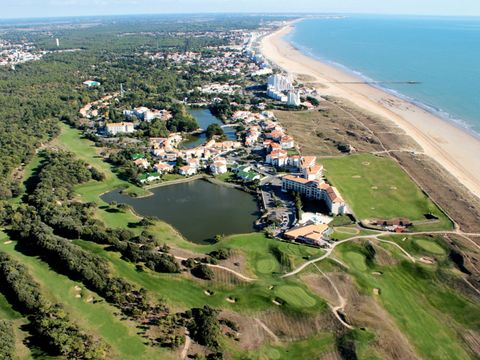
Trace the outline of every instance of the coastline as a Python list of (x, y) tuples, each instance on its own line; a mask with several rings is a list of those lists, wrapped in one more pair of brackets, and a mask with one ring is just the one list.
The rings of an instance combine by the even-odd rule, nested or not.
[(436, 115), (405, 99), (373, 85), (365, 84), (338, 84), (342, 82), (363, 81), (365, 80), (333, 65), (305, 55), (283, 38), (292, 30), (297, 20), (262, 38), (260, 47), (261, 51), (266, 58), (281, 69), (293, 75), (306, 75), (312, 78), (314, 83), (318, 83), (322, 86), (316, 86), (318, 93), (322, 96), (332, 96), (344, 99), (364, 110), (393, 122), (408, 135), (420, 145), (426, 155), (435, 160), (476, 196), (480, 199), (480, 157), (473, 154), (480, 154), (480, 140), (466, 130)]

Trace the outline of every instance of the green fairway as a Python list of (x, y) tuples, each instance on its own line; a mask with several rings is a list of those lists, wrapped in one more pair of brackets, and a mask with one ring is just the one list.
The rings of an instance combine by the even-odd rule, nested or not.
[(366, 154), (335, 158), (329, 158), (321, 159), (321, 163), (325, 166), (325, 175), (340, 192), (359, 219), (389, 219), (404, 217), (412, 221), (425, 220), (425, 214), (431, 213), (440, 219), (439, 223), (428, 225), (437, 228), (451, 228), (451, 224), (448, 219), (397, 164), (392, 159)]
[(278, 264), (274, 259), (268, 258), (270, 259), (263, 259), (256, 262), (256, 266), (257, 271), (263, 274), (268, 274), (272, 273), (277, 270), (278, 270)]
[[(381, 289), (381, 294), (376, 298), (396, 321), (399, 328), (409, 339), (423, 358), (434, 359), (467, 359), (471, 357), (466, 353), (465, 346), (459, 335), (468, 328), (475, 332), (480, 330), (480, 311), (477, 305), (462, 296), (436, 279), (433, 272), (427, 271), (422, 267), (405, 261), (395, 266), (376, 266), (375, 270), (380, 271), (382, 276), (374, 275), (369, 272), (359, 269), (359, 257), (364, 257), (359, 254), (352, 256), (358, 245), (346, 243), (335, 249), (345, 263), (350, 266), (350, 273), (356, 278), (358, 286), (367, 294), (372, 294), (374, 288)], [(400, 252), (395, 248), (390, 246), (389, 251)]]
[(105, 204), (99, 199), (99, 195), (117, 188), (126, 188), (125, 192), (134, 193), (140, 196), (147, 195), (148, 191), (131, 184), (118, 178), (114, 171), (113, 167), (105, 161), (99, 154), (99, 149), (95, 147), (93, 142), (82, 138), (81, 131), (73, 129), (63, 123), (61, 126), (61, 134), (54, 140), (53, 144), (73, 153), (79, 158), (94, 166), (99, 170), (103, 172), (105, 176), (105, 180), (101, 182), (93, 181), (81, 185), (76, 188), (76, 192), (81, 196), (84, 201), (95, 202), (99, 204)]
[(433, 254), (438, 255), (445, 255), (446, 252), (445, 252), (444, 248), (439, 245), (435, 242), (431, 240), (421, 239), (415, 240), (416, 241), (414, 242), (424, 250)]
[(365, 261), (365, 256), (357, 252), (352, 251), (344, 253), (344, 256), (355, 269), (361, 271), (365, 271), (368, 269), (366, 264)]
[[(257, 350), (250, 351), (245, 355), (244, 353), (234, 355), (233, 359), (244, 360), (242, 359), (257, 360), (279, 360), (308, 359), (319, 359), (324, 358), (321, 356), (335, 351), (335, 336), (331, 333), (323, 333), (306, 340), (297, 341), (284, 345), (274, 344), (270, 345), (266, 345)], [(325, 357), (326, 360), (329, 357)]]
[[(167, 353), (159, 349), (147, 347), (140, 336), (136, 334), (135, 326), (128, 321), (123, 321), (113, 314), (117, 311), (102, 300), (98, 302), (88, 302), (87, 299), (92, 296), (98, 299), (97, 295), (85, 289), (82, 284), (73, 281), (66, 277), (51, 270), (48, 265), (37, 258), (23, 255), (14, 249), (15, 243), (7, 245), (0, 243), (0, 250), (4, 251), (26, 266), (33, 277), (40, 284), (42, 292), (53, 302), (58, 302), (62, 304), (73, 320), (88, 332), (95, 333), (107, 342), (116, 353), (117, 358), (128, 359), (150, 359), (154, 357), (168, 357)], [(75, 286), (81, 287), (82, 291), (76, 291)], [(82, 297), (76, 297), (78, 293)]]
[(292, 306), (300, 308), (307, 307), (311, 307), (315, 306), (316, 302), (315, 298), (311, 296), (302, 288), (298, 286), (290, 285), (283, 285), (275, 288), (275, 295), (283, 300), (288, 304)]

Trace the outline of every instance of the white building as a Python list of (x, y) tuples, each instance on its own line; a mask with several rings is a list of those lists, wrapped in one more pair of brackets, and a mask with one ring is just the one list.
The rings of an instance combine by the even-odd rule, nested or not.
[(191, 176), (196, 174), (197, 172), (197, 168), (189, 165), (188, 165), (181, 167), (179, 170), (179, 174), (185, 176)]
[(223, 174), (227, 172), (228, 171), (227, 166), (227, 162), (225, 158), (219, 157), (214, 160), (214, 161), (210, 166), (210, 168), (211, 172), (215, 175)]
[(348, 213), (348, 207), (336, 188), (321, 180), (311, 180), (291, 175), (287, 175), (282, 178), (282, 191), (292, 191), (297, 192), (311, 199), (320, 200), (324, 201), (331, 213), (336, 215)]
[(269, 77), (267, 81), (267, 86), (272, 88), (277, 91), (289, 91), (293, 90), (293, 86), (291, 80), (287, 77), (280, 75), (276, 74)]
[(121, 122), (119, 123), (112, 123), (106, 124), (105, 129), (106, 129), (106, 133), (110, 135), (115, 135), (119, 134), (132, 133), (135, 131), (133, 122)]
[(288, 91), (287, 105), (289, 106), (293, 106), (297, 107), (301, 105), (301, 103), (300, 94), (294, 91), (290, 91), (289, 93)]

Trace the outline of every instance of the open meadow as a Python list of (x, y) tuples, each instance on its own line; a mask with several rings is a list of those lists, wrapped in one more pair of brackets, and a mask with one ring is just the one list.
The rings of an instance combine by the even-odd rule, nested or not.
[(426, 215), (432, 214), (440, 220), (426, 225), (431, 229), (448, 229), (452, 227), (450, 220), (445, 215), (418, 187), (400, 167), (399, 165), (389, 158), (367, 154), (362, 154), (342, 157), (322, 158), (318, 161), (325, 166), (325, 175), (332, 184), (337, 187), (359, 220), (374, 219), (393, 219), (402, 217), (414, 221), (422, 222), (426, 220)]

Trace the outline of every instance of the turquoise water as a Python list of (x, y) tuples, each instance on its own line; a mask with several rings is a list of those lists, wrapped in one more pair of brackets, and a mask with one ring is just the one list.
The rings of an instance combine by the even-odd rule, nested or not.
[(350, 16), (342, 19), (309, 19), (297, 24), (293, 32), (285, 38), (306, 54), (345, 68), (369, 80), (382, 81), (420, 81), (420, 85), (394, 84), (385, 84), (381, 86), (407, 97), (414, 102), (451, 120), (480, 135), (480, 18), (393, 17), (367, 16)]

